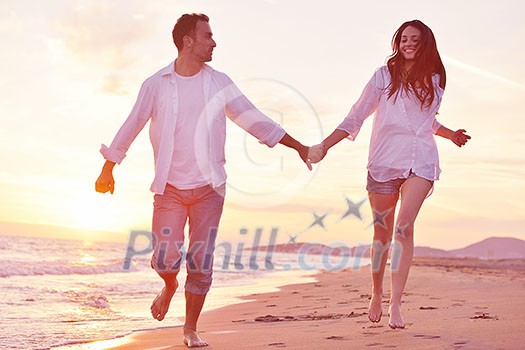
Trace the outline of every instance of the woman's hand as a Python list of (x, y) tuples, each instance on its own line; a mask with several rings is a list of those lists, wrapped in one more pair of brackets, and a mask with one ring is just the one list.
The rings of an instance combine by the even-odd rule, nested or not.
[(459, 147), (461, 147), (465, 145), (470, 138), (472, 137), (466, 134), (466, 130), (462, 129), (458, 129), (460, 130), (455, 131), (451, 137), (450, 140)]

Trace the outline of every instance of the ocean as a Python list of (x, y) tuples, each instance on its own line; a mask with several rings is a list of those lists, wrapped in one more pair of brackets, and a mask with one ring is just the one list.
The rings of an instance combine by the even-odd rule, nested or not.
[[(0, 349), (48, 349), (60, 346), (85, 343), (89, 341), (121, 337), (134, 331), (179, 326), (183, 323), (184, 305), (183, 288), (179, 288), (173, 299), (166, 319), (160, 323), (151, 317), (149, 310), (152, 301), (162, 288), (163, 282), (150, 267), (149, 255), (136, 255), (126, 261), (127, 243), (91, 242), (35, 237), (0, 236), (0, 314)], [(313, 275), (320, 270), (349, 267), (367, 264), (369, 260), (354, 261), (338, 257), (276, 253), (269, 256), (262, 252), (255, 256), (249, 251), (227, 261), (217, 250), (213, 285), (205, 304), (204, 311), (246, 301), (241, 296), (274, 291), (280, 286), (296, 283), (315, 282)], [(179, 275), (179, 282), (182, 287), (186, 273), (183, 269)]]

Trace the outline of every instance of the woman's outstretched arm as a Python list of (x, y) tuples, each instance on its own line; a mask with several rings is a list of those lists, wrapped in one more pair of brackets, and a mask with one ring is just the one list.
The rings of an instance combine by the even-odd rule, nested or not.
[(437, 129), (436, 135), (443, 137), (450, 140), (459, 147), (464, 146), (470, 138), (472, 137), (467, 134), (466, 135), (466, 130), (462, 129), (461, 129), (454, 131), (445, 127), (445, 126), (441, 125), (438, 130)]
[(326, 155), (328, 150), (343, 139), (348, 137), (349, 133), (345, 131), (340, 129), (336, 129), (321, 143), (312, 147), (309, 154), (309, 158), (311, 163), (316, 163), (322, 160)]

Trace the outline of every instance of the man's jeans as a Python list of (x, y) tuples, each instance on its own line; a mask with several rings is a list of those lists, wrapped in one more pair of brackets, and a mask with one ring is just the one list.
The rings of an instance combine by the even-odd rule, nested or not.
[(182, 258), (181, 248), (184, 242), (184, 228), (189, 217), (189, 243), (186, 258), (187, 277), (185, 286), (185, 290), (192, 293), (202, 295), (209, 291), (212, 280), (213, 258), (216, 236), (224, 202), (225, 184), (213, 189), (210, 185), (188, 190), (180, 190), (168, 184), (163, 195), (155, 194), (152, 228), (153, 238), (153, 247), (154, 251), (151, 262), (152, 267), (159, 272), (179, 272)]

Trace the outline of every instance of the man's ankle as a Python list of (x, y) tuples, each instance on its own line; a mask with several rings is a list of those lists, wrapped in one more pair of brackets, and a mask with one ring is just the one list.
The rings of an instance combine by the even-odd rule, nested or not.
[(197, 331), (196, 327), (192, 326), (190, 326), (184, 325), (183, 328), (184, 333), (191, 332), (197, 332)]

